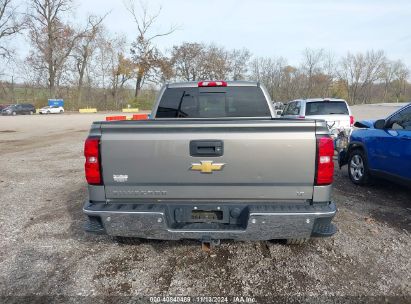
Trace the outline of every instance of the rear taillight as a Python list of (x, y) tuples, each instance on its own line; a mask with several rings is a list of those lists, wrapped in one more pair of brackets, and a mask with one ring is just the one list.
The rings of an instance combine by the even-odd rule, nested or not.
[(85, 164), (85, 174), (88, 184), (101, 184), (100, 160), (100, 138), (90, 138), (86, 139), (84, 147), (84, 155), (86, 159)]
[(327, 185), (333, 183), (334, 167), (333, 157), (334, 155), (334, 144), (332, 138), (326, 136), (322, 137), (317, 137), (317, 161), (316, 180), (315, 185)]
[(299, 115), (298, 118), (301, 119), (305, 119), (305, 116), (301, 115)]
[(227, 82), (223, 81), (200, 81), (202, 82), (198, 82), (198, 87), (227, 87)]
[(350, 126), (352, 127), (354, 124), (354, 118), (351, 114), (350, 119)]

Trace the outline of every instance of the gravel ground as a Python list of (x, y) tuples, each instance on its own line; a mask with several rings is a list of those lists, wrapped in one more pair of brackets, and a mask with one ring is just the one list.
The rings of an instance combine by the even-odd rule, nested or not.
[[(91, 121), (101, 119), (102, 115), (64, 115), (58, 116), (34, 116), (0, 117), (0, 193), (1, 197), (0, 220), (0, 297), (0, 302), (33, 302), (42, 303), (54, 301), (69, 302), (114, 302), (132, 299), (127, 296), (227, 296), (230, 303), (237, 296), (251, 297), (256, 302), (302, 300), (314, 303), (338, 299), (344, 302), (372, 302), (411, 303), (411, 217), (411, 190), (382, 181), (368, 187), (355, 187), (350, 182), (345, 168), (336, 172), (333, 196), (339, 209), (335, 221), (340, 231), (332, 238), (315, 240), (305, 246), (286, 246), (278, 242), (241, 242), (225, 241), (210, 253), (201, 252), (198, 241), (143, 241), (138, 245), (122, 245), (105, 236), (95, 236), (83, 232), (82, 203), (86, 196), (86, 187), (83, 175), (82, 145)], [(360, 106), (352, 108), (356, 119), (383, 117), (397, 108), (393, 107)], [(142, 298), (147, 303), (151, 298)]]

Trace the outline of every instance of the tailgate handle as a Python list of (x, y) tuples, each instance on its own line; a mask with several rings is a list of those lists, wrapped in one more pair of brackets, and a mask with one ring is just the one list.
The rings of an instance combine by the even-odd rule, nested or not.
[(215, 157), (222, 156), (224, 151), (223, 141), (219, 140), (192, 140), (194, 141), (190, 141), (190, 156), (202, 156)]

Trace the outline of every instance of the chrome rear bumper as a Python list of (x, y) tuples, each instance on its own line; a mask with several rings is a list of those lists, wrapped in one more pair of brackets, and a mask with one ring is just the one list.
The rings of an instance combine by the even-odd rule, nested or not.
[[(332, 202), (319, 205), (291, 205), (287, 204), (257, 205), (253, 204), (247, 205), (242, 210), (244, 220), (237, 220), (236, 224), (224, 223), (189, 223), (185, 225), (178, 225), (175, 220), (176, 208), (169, 205), (146, 204), (133, 204), (129, 203), (119, 204), (91, 203), (87, 201), (84, 206), (83, 211), (88, 217), (88, 222), (85, 229), (90, 232), (105, 233), (109, 235), (153, 239), (173, 240), (184, 239), (196, 239), (200, 240), (209, 239), (262, 240), (317, 237), (332, 236), (336, 231), (336, 227), (330, 222), (337, 212), (336, 205)], [(230, 205), (224, 205), (220, 207), (227, 212), (229, 218), (234, 207)], [(194, 205), (185, 205), (181, 208), (194, 208)]]

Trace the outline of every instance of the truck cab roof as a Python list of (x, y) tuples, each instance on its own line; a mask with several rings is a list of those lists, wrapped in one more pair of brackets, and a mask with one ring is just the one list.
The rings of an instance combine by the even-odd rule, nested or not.
[[(166, 84), (166, 88), (176, 88), (195, 87), (199, 87), (199, 83), (204, 82), (208, 82), (206, 81), (192, 81), (188, 82), (180, 82), (168, 83)], [(226, 83), (227, 87), (232, 86), (243, 86), (256, 87), (260, 85), (259, 82), (251, 81), (220, 81)], [(219, 82), (217, 81), (209, 81), (212, 82)]]
[(307, 103), (310, 102), (327, 102), (338, 101), (347, 102), (343, 99), (333, 98), (312, 98), (308, 99), (296, 99), (292, 101), (298, 101)]

